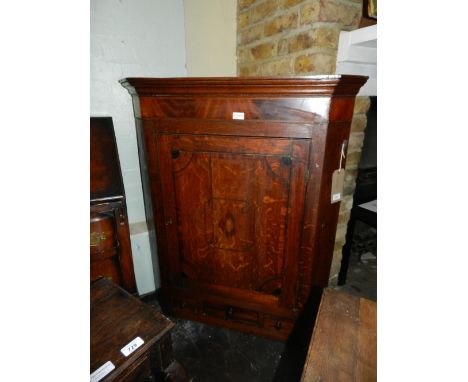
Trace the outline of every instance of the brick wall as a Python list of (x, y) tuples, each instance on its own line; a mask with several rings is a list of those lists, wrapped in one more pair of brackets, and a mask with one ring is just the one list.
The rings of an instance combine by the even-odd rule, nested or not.
[(336, 56), (339, 34), (340, 30), (352, 30), (357, 28), (360, 21), (362, 9), (362, 0), (238, 0), (238, 75), (243, 76), (294, 75), (326, 74), (335, 73)]
[[(357, 29), (361, 20), (362, 8), (362, 0), (238, 0), (237, 35), (237, 70), (239, 76), (257, 76), (335, 74), (336, 58), (340, 31)], [(365, 114), (370, 106), (370, 99), (366, 97), (357, 97), (347, 157), (344, 198), (341, 204), (332, 265), (330, 276), (331, 283), (336, 282), (336, 276), (339, 271), (342, 254), (341, 250), (345, 240), (346, 231), (352, 205), (352, 196), (354, 192), (357, 169), (364, 137), (364, 130), (367, 122)]]

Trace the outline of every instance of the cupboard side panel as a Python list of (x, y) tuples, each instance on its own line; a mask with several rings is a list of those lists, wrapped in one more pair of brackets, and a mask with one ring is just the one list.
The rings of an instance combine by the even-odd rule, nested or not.
[(281, 306), (295, 308), (297, 301), (299, 266), (298, 268), (301, 236), (304, 214), (304, 203), (309, 154), (309, 140), (296, 140), (292, 142), (291, 158), (292, 166), (292, 173), (289, 191), (288, 217), (285, 250), (284, 282), (282, 294), (280, 300)]
[(164, 227), (164, 236), (167, 251), (166, 258), (169, 268), (169, 280), (171, 285), (181, 285), (182, 277), (180, 259), (180, 254), (179, 237), (177, 227), (177, 219), (176, 196), (173, 179), (173, 169), (172, 154), (170, 136), (158, 134), (156, 138), (157, 146), (157, 151), (159, 167), (160, 197), (164, 208), (159, 216), (161, 223)]
[(298, 277), (299, 283), (297, 295), (297, 306), (300, 310), (308, 299), (312, 284), (312, 273), (313, 259), (315, 255), (317, 228), (318, 212), (319, 194), (321, 186), (323, 170), (324, 152), (327, 130), (327, 125), (315, 125), (312, 132), (313, 136), (310, 142), (310, 159), (309, 168), (310, 174), (307, 183), (307, 187), (304, 206), (304, 217), (302, 231), (301, 245), (299, 259), (299, 268)]
[[(341, 202), (331, 204), (331, 190), (332, 176), (333, 172), (339, 168), (342, 142), (349, 140), (350, 125), (351, 121), (347, 122), (330, 122), (325, 145), (323, 171), (320, 190), (318, 196), (317, 224), (316, 229), (314, 254), (311, 268), (312, 272), (311, 276), (312, 286), (324, 287), (328, 286), (331, 265), (333, 257), (333, 251), (338, 219)], [(344, 171), (346, 163), (346, 158), (344, 158), (341, 165)], [(344, 148), (346, 153), (347, 147)]]
[[(167, 247), (164, 233), (165, 229), (162, 219), (163, 211), (163, 204), (161, 198), (161, 188), (159, 176), (159, 166), (157, 158), (156, 141), (156, 132), (154, 127), (148, 127), (143, 119), (136, 118), (136, 124), (138, 148), (141, 175), (145, 208), (146, 220), (149, 236), (152, 260), (153, 264), (159, 264), (161, 286), (169, 285), (169, 268), (167, 258)], [(158, 268), (153, 266), (154, 271)], [(156, 280), (159, 275), (155, 275)]]
[[(333, 171), (339, 168), (342, 141), (349, 139), (351, 120), (355, 97), (333, 97), (330, 104), (330, 123), (326, 124), (316, 124), (312, 130), (310, 176), (308, 183), (305, 205), (305, 215), (302, 236), (299, 266), (299, 278), (298, 301), (299, 309), (304, 305), (313, 287), (323, 288), (327, 286), (333, 257), (334, 242), (340, 206), (341, 202), (330, 204), (331, 182)], [(346, 157), (342, 163), (342, 168), (346, 167)]]

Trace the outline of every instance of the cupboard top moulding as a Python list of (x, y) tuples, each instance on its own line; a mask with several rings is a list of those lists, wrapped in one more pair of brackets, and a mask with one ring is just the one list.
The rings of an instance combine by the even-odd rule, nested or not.
[(273, 97), (296, 96), (322, 96), (341, 95), (350, 96), (355, 95), (366, 81), (366, 77), (355, 75), (322, 75), (318, 76), (288, 77), (194, 77), (188, 78), (184, 77), (176, 78), (126, 78), (119, 82), (132, 94), (137, 94), (141, 96), (185, 96), (190, 94), (194, 95), (241, 96), (264, 96)]
[[(286, 120), (307, 123), (333, 121), (346, 121), (352, 118), (354, 102), (348, 102), (349, 97), (353, 98), (368, 78), (356, 75), (322, 75), (305, 77), (212, 77), (172, 78), (126, 78), (119, 82), (132, 94), (135, 118), (174, 118), (233, 119), (232, 112), (244, 112), (243, 120)], [(167, 101), (157, 107), (155, 98), (163, 98)], [(185, 100), (182, 104), (175, 100)]]
[(332, 258), (339, 208), (339, 203), (330, 203), (332, 172), (339, 168), (342, 148), (349, 138), (355, 96), (367, 77), (346, 75), (328, 75), (309, 77), (241, 78), (127, 78), (120, 82), (132, 95), (135, 116), (146, 213), (152, 246), (156, 244), (160, 267), (163, 298), (169, 313), (187, 318), (285, 340), (289, 334), (312, 289), (327, 286)]

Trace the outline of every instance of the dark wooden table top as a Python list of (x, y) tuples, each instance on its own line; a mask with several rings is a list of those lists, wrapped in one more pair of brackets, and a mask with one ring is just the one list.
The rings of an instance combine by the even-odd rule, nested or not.
[[(115, 368), (104, 381), (111, 381), (151, 348), (156, 342), (174, 327), (173, 323), (154, 308), (142, 302), (105, 278), (92, 282), (90, 299), (91, 305), (90, 318), (91, 331), (90, 372), (92, 373), (107, 362), (110, 361), (114, 364)], [(122, 354), (121, 349), (135, 339), (139, 337), (145, 342), (126, 357)]]
[(376, 302), (350, 295), (346, 293), (326, 288), (323, 294), (309, 349), (302, 376), (301, 382), (352, 381), (364, 382), (377, 380), (377, 372), (376, 367), (377, 363)]

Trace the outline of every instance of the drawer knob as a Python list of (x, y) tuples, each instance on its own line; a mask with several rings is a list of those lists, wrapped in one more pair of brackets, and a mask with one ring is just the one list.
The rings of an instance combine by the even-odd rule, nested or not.
[(228, 307), (226, 310), (226, 314), (229, 318), (230, 317), (232, 316), (234, 312), (233, 307)]
[(274, 326), (276, 330), (280, 330), (282, 329), (282, 325), (280, 321), (276, 321), (275, 325)]

